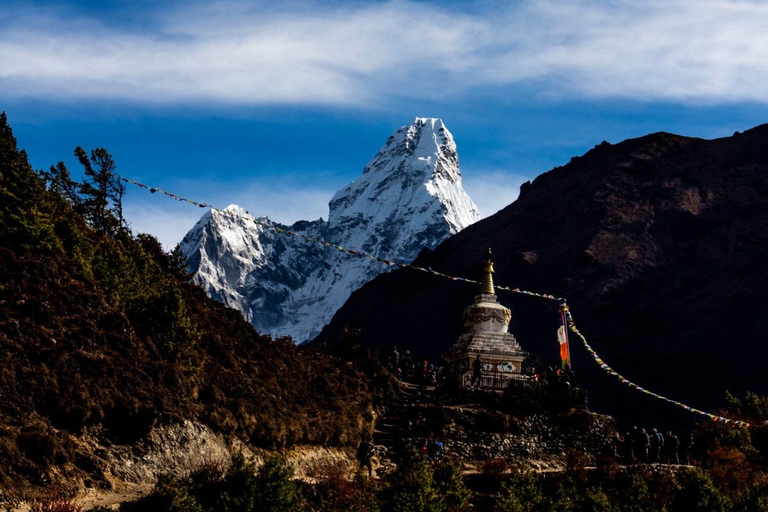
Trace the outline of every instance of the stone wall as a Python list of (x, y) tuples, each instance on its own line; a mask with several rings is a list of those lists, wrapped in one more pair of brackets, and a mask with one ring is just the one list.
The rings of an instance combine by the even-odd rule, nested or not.
[[(609, 416), (592, 413), (584, 409), (575, 409), (557, 414), (546, 412), (517, 417), (476, 406), (444, 406), (439, 410), (444, 427), (431, 435), (425, 430), (416, 433), (412, 442), (418, 446), (419, 438), (432, 437), (443, 441), (446, 454), (466, 461), (480, 462), (491, 459), (503, 458), (509, 463), (521, 462), (539, 470), (560, 469), (564, 466), (569, 453), (574, 451), (584, 454), (591, 461), (609, 449), (615, 425), (615, 419)], [(425, 410), (424, 415), (435, 414), (434, 410)]]

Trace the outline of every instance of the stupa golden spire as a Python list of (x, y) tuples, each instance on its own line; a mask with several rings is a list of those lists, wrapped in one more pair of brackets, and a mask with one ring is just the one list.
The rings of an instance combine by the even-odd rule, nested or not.
[(491, 260), (492, 253), (490, 247), (488, 250), (488, 259), (485, 265), (483, 275), (481, 286), (481, 294), (495, 295), (495, 290), (493, 282), (493, 277), (494, 269), (493, 264)]

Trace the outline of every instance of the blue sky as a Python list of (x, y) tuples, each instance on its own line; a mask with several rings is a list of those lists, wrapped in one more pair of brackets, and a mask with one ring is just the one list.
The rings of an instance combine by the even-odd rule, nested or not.
[[(442, 117), (457, 141), (465, 187), (486, 216), (516, 199), (520, 183), (580, 155), (602, 141), (616, 142), (660, 130), (712, 139), (768, 122), (768, 4), (738, 0), (536, 1), (496, 2), (409, 1), (299, 2), (220, 1), (164, 3), (141, 1), (81, 2), (0, 0), (0, 104), (36, 169), (64, 160), (75, 172), (74, 147), (107, 147), (125, 176), (221, 207), (234, 203), (282, 222), (327, 217), (327, 204), (334, 192), (356, 178), (393, 131), (419, 117)], [(155, 234), (169, 248), (200, 218), (200, 209), (131, 188), (126, 198), (126, 216), (134, 229)]]

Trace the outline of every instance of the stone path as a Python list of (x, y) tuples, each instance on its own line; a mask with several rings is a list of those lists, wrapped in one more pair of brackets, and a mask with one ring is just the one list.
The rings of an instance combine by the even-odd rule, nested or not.
[[(408, 421), (415, 422), (418, 417), (415, 409), (424, 402), (427, 397), (422, 395), (418, 385), (399, 381), (399, 396), (389, 405), (384, 413), (378, 417), (375, 424), (373, 438), (377, 454), (383, 466), (391, 462), (392, 455), (411, 440), (404, 436), (408, 436)], [(427, 393), (432, 391), (427, 387)]]

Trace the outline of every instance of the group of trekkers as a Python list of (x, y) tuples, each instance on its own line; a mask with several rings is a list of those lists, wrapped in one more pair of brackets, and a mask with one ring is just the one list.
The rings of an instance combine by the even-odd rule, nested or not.
[[(446, 371), (425, 359), (421, 360), (413, 358), (409, 349), (401, 355), (396, 346), (385, 359), (386, 367), (400, 380), (416, 383), (425, 386), (430, 385), (434, 386), (450, 377), (450, 371)], [(547, 367), (539, 370), (533, 365), (526, 366), (522, 374), (523, 379), (546, 385), (564, 385), (569, 386), (573, 384), (574, 373), (569, 364), (562, 368)], [(478, 355), (471, 365), (471, 377), (470, 384), (473, 388), (482, 386), (483, 362)]]
[(424, 439), (421, 445), (420, 452), (423, 457), (430, 461), (438, 461), (443, 458), (444, 450), (442, 441), (435, 439)]
[(573, 383), (574, 373), (569, 363), (562, 368), (554, 368), (550, 366), (544, 369), (538, 369), (533, 365), (526, 366), (523, 370), (523, 375), (537, 383), (552, 384), (570, 385)]
[(694, 444), (693, 437), (690, 433), (685, 433), (681, 439), (670, 430), (663, 432), (654, 428), (647, 432), (645, 428), (639, 428), (635, 426), (631, 430), (622, 434), (617, 431), (614, 437), (614, 455), (627, 464), (640, 463), (689, 464)]
[(410, 350), (406, 350), (402, 356), (395, 346), (394, 347), (388, 358), (387, 365), (388, 369), (400, 380), (415, 382), (424, 385), (435, 385), (438, 381), (440, 369), (426, 360), (414, 360), (411, 355)]

